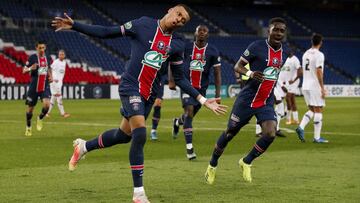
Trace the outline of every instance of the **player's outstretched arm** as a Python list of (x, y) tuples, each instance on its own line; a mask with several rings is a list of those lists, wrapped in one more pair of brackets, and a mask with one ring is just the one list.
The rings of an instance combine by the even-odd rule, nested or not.
[(103, 38), (109, 38), (122, 36), (121, 30), (119, 26), (109, 26), (111, 27), (105, 26), (95, 25), (91, 25), (80, 23), (75, 21), (71, 18), (65, 13), (64, 14), (65, 18), (59, 17), (55, 17), (55, 18), (52, 22), (52, 27), (54, 27), (56, 32), (57, 31), (65, 30), (69, 30), (71, 29), (85, 34), (91, 36)]
[(207, 99), (200, 94), (199, 93), (190, 83), (188, 79), (186, 79), (186, 78), (183, 71), (183, 67), (180, 65), (171, 65), (171, 69), (174, 80), (176, 85), (180, 87), (180, 89), (191, 96), (195, 98), (203, 105), (214, 112), (217, 115), (225, 114), (227, 111), (227, 106), (216, 103), (220, 100), (218, 99), (213, 98), (211, 99)]

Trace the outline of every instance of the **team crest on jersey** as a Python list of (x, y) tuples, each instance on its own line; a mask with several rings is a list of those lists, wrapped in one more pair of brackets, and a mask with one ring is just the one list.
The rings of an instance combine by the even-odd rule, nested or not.
[(162, 64), (168, 57), (168, 55), (164, 55), (156, 51), (148, 51), (144, 56), (144, 60), (142, 60), (142, 64), (147, 65), (154, 68), (159, 70), (160, 69)]
[(164, 50), (165, 48), (165, 43), (163, 41), (159, 41), (157, 45), (157, 48), (160, 50)]
[(198, 60), (205, 60), (203, 59), (202, 58), (202, 54), (198, 53), (196, 53), (195, 58)]
[(190, 69), (192, 70), (203, 71), (204, 69), (204, 67), (206, 63), (206, 61), (196, 60), (192, 60), (190, 63)]
[(280, 74), (280, 69), (271, 66), (271, 67), (266, 68), (263, 72), (265, 79), (270, 80), (277, 80), (278, 78), (279, 72)]
[(272, 64), (275, 66), (280, 66), (280, 60), (278, 58), (274, 57), (272, 60)]
[(124, 27), (127, 29), (131, 29), (132, 25), (132, 22), (130, 21), (126, 23), (125, 22)]

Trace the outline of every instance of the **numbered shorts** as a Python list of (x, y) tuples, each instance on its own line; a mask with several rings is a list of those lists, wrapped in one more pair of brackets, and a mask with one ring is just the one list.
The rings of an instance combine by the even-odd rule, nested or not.
[(122, 107), (120, 108), (120, 112), (122, 116), (123, 116), (127, 119), (131, 118), (132, 116), (139, 115), (143, 115), (145, 118), (145, 120), (148, 116), (150, 112), (153, 105), (153, 101), (148, 100), (148, 101), (143, 98), (142, 96), (134, 95), (135, 96), (120, 95), (121, 103), (122, 103)]
[(325, 105), (325, 101), (322, 97), (321, 99), (321, 91), (320, 89), (318, 90), (303, 90), (302, 92), (304, 96), (305, 101), (308, 107), (309, 106), (324, 107)]
[(46, 85), (45, 88), (46, 89), (42, 92), (36, 92), (36, 89), (30, 88), (29, 89), (27, 93), (25, 104), (29, 106), (35, 106), (37, 103), (39, 96), (42, 102), (43, 99), (50, 98), (51, 96), (50, 89), (48, 85)]

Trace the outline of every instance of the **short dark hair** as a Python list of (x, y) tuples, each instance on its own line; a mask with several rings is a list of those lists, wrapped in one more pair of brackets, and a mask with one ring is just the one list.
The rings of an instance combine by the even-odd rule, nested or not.
[(321, 34), (315, 33), (314, 33), (312, 37), (312, 45), (315, 46), (319, 45), (322, 41), (323, 40), (323, 36)]
[(40, 44), (45, 44), (46, 46), (46, 42), (42, 40), (38, 40), (35, 45), (36, 47)]
[(189, 6), (188, 6), (184, 4), (180, 3), (181, 4), (178, 4), (174, 7), (180, 6), (184, 8), (189, 15), (190, 19), (191, 19), (193, 14), (192, 11)]
[(66, 53), (64, 49), (60, 49), (59, 51), (58, 49), (58, 53), (63, 52), (65, 54)]
[(286, 25), (286, 20), (280, 17), (273, 17), (275, 18), (271, 18), (269, 21), (269, 26), (276, 23), (282, 23)]

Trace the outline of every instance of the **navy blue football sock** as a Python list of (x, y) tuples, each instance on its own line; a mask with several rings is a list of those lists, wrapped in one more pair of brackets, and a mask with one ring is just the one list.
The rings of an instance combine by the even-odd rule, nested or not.
[(32, 112), (26, 112), (26, 119), (27, 127), (31, 127), (31, 120), (33, 115)]
[(42, 120), (47, 113), (49, 109), (50, 108), (42, 108), (42, 110), (39, 116), (40, 120), (41, 118)]
[(152, 129), (156, 130), (161, 117), (161, 107), (159, 106), (155, 106), (154, 109), (152, 121)]
[(222, 154), (229, 141), (231, 141), (234, 136), (235, 135), (229, 134), (231, 133), (226, 134), (226, 132), (223, 132), (220, 137), (219, 137), (214, 149), (211, 160), (210, 161), (210, 165), (214, 167), (216, 167), (218, 164), (218, 160)]
[(192, 122), (193, 118), (188, 116), (184, 116), (184, 121), (183, 128), (186, 144), (188, 144), (192, 143), (192, 137), (193, 133), (192, 126)]
[(114, 129), (113, 129), (106, 131), (97, 137), (91, 140), (86, 142), (86, 148), (88, 152), (93, 150), (96, 149), (110, 147), (117, 144), (123, 143), (127, 143), (131, 141), (131, 137), (132, 136), (128, 135), (120, 129), (118, 128)]
[(252, 161), (266, 151), (266, 149), (270, 146), (273, 141), (275, 137), (270, 136), (262, 135), (257, 141), (254, 146), (253, 148), (246, 157), (244, 157), (243, 161), (247, 164), (251, 164)]
[(132, 141), (130, 149), (129, 158), (132, 172), (134, 187), (139, 187), (143, 186), (142, 175), (143, 177), (144, 159), (144, 155), (143, 151), (144, 145), (146, 141), (146, 128), (144, 127), (140, 127), (142, 128), (137, 128), (132, 131)]

